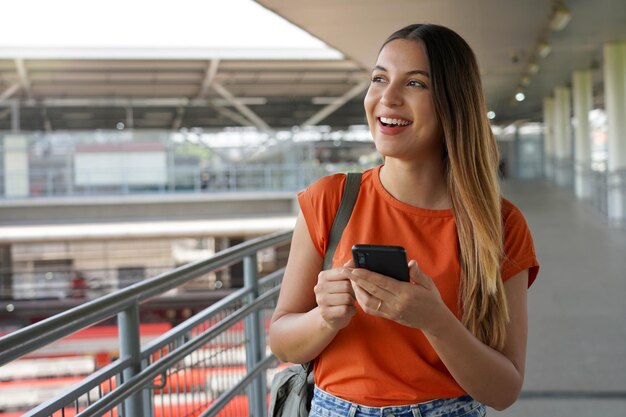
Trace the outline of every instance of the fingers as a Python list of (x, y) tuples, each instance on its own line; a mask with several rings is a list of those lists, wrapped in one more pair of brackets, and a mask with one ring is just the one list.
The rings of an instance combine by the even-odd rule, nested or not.
[(356, 300), (355, 296), (351, 293), (345, 292), (340, 293), (322, 293), (317, 295), (316, 300), (318, 305), (331, 306), (350, 305), (354, 305)]
[(408, 262), (409, 269), (409, 273), (411, 282), (418, 285), (422, 286), (428, 289), (432, 289), (434, 286), (433, 280), (422, 272), (419, 267), (417, 261), (412, 260)]
[[(366, 270), (357, 268), (350, 271), (350, 278), (352, 282), (352, 286), (357, 302), (362, 309), (369, 314), (383, 317), (392, 318), (395, 314), (394, 312), (402, 305), (410, 292), (407, 287), (407, 283)], [(422, 273), (416, 261), (412, 260), (408, 263), (411, 282), (428, 290), (436, 288), (431, 278)]]
[(333, 270), (323, 271), (319, 274), (318, 283), (315, 285), (314, 290), (316, 297), (316, 301), (319, 306), (329, 306), (344, 305), (353, 306), (356, 300), (352, 286), (349, 280), (346, 273), (342, 268)]
[(345, 292), (352, 293), (352, 287), (349, 280), (344, 278), (340, 280), (319, 279), (316, 285), (315, 284), (314, 291), (317, 293), (325, 292), (328, 293), (341, 293)]
[(318, 276), (318, 283), (315, 285), (314, 290), (320, 313), (323, 319), (331, 329), (337, 330), (345, 327), (356, 313), (355, 303), (356, 299), (351, 283), (348, 278), (349, 274), (347, 265), (346, 267), (321, 272)]
[(356, 313), (356, 307), (353, 305), (338, 305), (340, 306), (322, 307), (320, 305), (320, 313), (322, 318), (326, 323), (329, 328), (335, 330), (339, 330), (346, 326), (350, 323), (351, 319)]
[(383, 314), (381, 310), (384, 303), (383, 300), (374, 296), (369, 293), (364, 289), (357, 284), (353, 282), (354, 293), (355, 291), (356, 300), (363, 311), (369, 314), (375, 315), (382, 316)]
[(344, 320), (348, 319), (356, 313), (356, 307), (352, 305), (336, 305), (338, 306), (325, 307), (323, 317), (329, 321), (333, 321), (338, 319), (340, 320)]
[(351, 271), (350, 267), (344, 265), (343, 267), (327, 270), (322, 270), (318, 275), (318, 282), (323, 281), (335, 281), (348, 280), (350, 276)]
[(387, 298), (401, 291), (401, 282), (383, 275), (363, 269), (352, 269), (350, 272), (350, 279), (356, 283), (362, 288), (370, 294), (383, 299)]

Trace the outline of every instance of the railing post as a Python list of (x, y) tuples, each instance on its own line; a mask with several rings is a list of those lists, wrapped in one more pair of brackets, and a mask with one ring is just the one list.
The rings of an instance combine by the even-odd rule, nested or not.
[[(154, 417), (154, 410), (153, 403), (152, 394), (151, 390), (145, 389), (142, 391), (143, 409), (144, 413), (144, 417)], [(145, 359), (141, 361), (141, 369), (144, 369), (149, 366), (149, 360)]]
[[(122, 171), (122, 187), (121, 192), (124, 196), (125, 195), (129, 194), (130, 187), (129, 186), (129, 170), (127, 166), (123, 166)], [(131, 167), (130, 172), (132, 172), (132, 168)]]
[(229, 191), (237, 191), (237, 170), (231, 165), (229, 165), (229, 183), (228, 188), (229, 186)]
[[(264, 336), (262, 331), (261, 320), (261, 316), (258, 311), (253, 311), (245, 320), (246, 352), (246, 361), (247, 371), (251, 372), (256, 365), (262, 360), (265, 350)], [(266, 407), (267, 385), (266, 374), (262, 373), (253, 381), (248, 391), (248, 397), (249, 415), (255, 417), (265, 417), (267, 405)], [(250, 302), (259, 296), (257, 258), (256, 254), (244, 258), (244, 287), (252, 289), (249, 298)]]
[(193, 175), (194, 189), (195, 192), (200, 192), (202, 188), (202, 169), (198, 167), (198, 168), (193, 171)]
[(264, 177), (265, 183), (263, 189), (268, 191), (272, 191), (273, 190), (272, 183), (272, 174), (271, 167), (264, 166), (266, 167), (262, 168), (264, 169)]
[(53, 195), (53, 186), (52, 173), (50, 172), (46, 172), (46, 195), (49, 196)]
[[(118, 326), (119, 332), (120, 358), (129, 357), (134, 359), (134, 363), (123, 371), (123, 379), (125, 383), (141, 371), (140, 352), (139, 310), (137, 302), (118, 314)], [(144, 417), (142, 392), (137, 392), (124, 401), (124, 417)]]

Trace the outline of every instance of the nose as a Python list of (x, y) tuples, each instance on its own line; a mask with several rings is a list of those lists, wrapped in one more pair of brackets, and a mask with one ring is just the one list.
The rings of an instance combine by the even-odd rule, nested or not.
[(402, 97), (400, 92), (397, 87), (392, 84), (389, 84), (383, 93), (381, 99), (382, 104), (388, 107), (393, 107), (398, 106), (402, 104)]

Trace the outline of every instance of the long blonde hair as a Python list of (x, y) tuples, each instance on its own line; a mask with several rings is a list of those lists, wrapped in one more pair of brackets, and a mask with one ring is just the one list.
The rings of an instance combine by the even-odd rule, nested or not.
[(459, 297), (463, 324), (482, 342), (498, 350), (502, 350), (506, 336), (506, 325), (509, 319), (508, 307), (500, 274), (500, 267), (503, 254), (503, 232), (500, 189), (497, 174), (499, 154), (496, 142), (486, 117), (486, 108), (477, 61), (469, 45), (455, 32), (442, 26), (427, 24), (414, 24), (401, 29), (390, 36), (383, 45), (396, 39), (406, 39), (424, 43), (430, 64), (430, 76), (435, 108), (444, 133), (444, 160), (447, 171), (448, 190), (452, 203), (458, 235), (461, 270), (461, 281)]

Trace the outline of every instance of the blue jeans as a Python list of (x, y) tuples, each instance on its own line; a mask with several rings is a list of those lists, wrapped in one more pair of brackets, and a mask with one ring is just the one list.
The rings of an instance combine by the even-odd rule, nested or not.
[(409, 405), (380, 407), (369, 407), (347, 401), (334, 396), (320, 389), (316, 385), (311, 408), (310, 417), (482, 417), (486, 416), (486, 407), (468, 396), (446, 399), (439, 399), (421, 403)]

